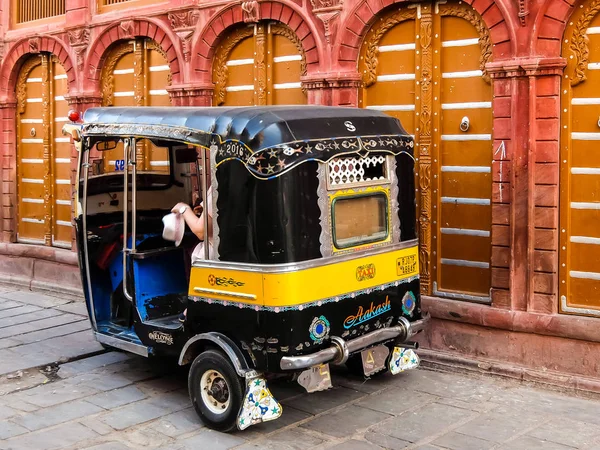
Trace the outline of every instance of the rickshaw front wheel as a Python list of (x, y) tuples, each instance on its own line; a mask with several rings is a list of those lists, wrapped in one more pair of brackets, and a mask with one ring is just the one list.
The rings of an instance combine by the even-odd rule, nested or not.
[(230, 431), (236, 427), (236, 420), (243, 401), (243, 381), (237, 374), (235, 369), (231, 362), (222, 352), (215, 350), (206, 350), (197, 356), (190, 369), (188, 379), (188, 387), (191, 400), (197, 413), (205, 424), (211, 428), (221, 431)]

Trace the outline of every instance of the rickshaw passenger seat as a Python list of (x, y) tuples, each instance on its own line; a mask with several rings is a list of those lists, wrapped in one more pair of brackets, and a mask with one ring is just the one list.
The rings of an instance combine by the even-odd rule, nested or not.
[(133, 258), (133, 264), (136, 306), (142, 320), (146, 321), (179, 314), (185, 309), (188, 285), (185, 264), (186, 255), (184, 248), (168, 247), (170, 248), (157, 249), (136, 253)]

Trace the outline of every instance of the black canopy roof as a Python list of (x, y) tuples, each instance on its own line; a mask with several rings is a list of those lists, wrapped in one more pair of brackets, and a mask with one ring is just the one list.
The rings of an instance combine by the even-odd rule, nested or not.
[(125, 107), (95, 108), (87, 110), (84, 116), (83, 136), (130, 136), (169, 139), (205, 146), (215, 153), (217, 165), (233, 159), (243, 162), (252, 173), (260, 178), (269, 178), (279, 175), (299, 163), (309, 160), (327, 161), (339, 154), (357, 153), (363, 155), (371, 151), (383, 151), (395, 154), (406, 152), (412, 154), (413, 140), (405, 131), (398, 120), (378, 111), (353, 108), (290, 105), (286, 106), (220, 107)]

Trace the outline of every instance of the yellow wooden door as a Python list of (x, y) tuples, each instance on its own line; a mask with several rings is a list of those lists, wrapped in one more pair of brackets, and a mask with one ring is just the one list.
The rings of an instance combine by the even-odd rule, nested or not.
[(219, 106), (306, 104), (306, 95), (301, 86), (300, 77), (306, 73), (305, 56), (300, 41), (293, 31), (283, 24), (272, 22), (262, 22), (252, 26), (244, 26), (237, 29), (224, 39), (216, 51), (213, 73), (213, 80), (215, 84), (214, 105)]
[(415, 136), (417, 165), (418, 209), (422, 287), (423, 293), (485, 302), (490, 300), (491, 276), (491, 184), (492, 136), (491, 87), (483, 68), (490, 55), (489, 34), (480, 17), (467, 4), (450, 2), (404, 6), (388, 13), (377, 22), (368, 33), (362, 48), (359, 64), (364, 83), (359, 102), (361, 106), (382, 111), (399, 118), (407, 131)]
[(600, 137), (600, 17), (595, 15), (587, 3), (576, 10), (565, 33), (562, 52), (568, 63), (562, 83), (562, 130), (560, 154), (560, 244), (559, 291), (561, 302), (561, 312), (566, 313), (600, 316), (600, 218), (600, 155), (598, 148)]
[[(155, 42), (149, 39), (138, 39), (133, 41), (123, 42), (119, 44), (111, 50), (103, 68), (102, 77), (102, 88), (103, 106), (167, 106), (171, 104), (169, 94), (166, 88), (171, 84), (171, 74), (166, 55), (160, 46)], [(169, 172), (169, 163), (166, 149), (153, 146), (149, 141), (145, 141), (137, 146), (137, 162), (139, 170), (165, 172)], [(120, 144), (115, 150), (105, 152), (104, 159), (105, 166), (118, 170), (123, 166), (119, 163), (123, 158), (123, 148)]]
[(67, 92), (67, 76), (63, 68), (57, 60), (49, 54), (43, 53), (26, 61), (19, 75), (17, 89), (18, 108), (17, 121), (17, 193), (18, 199), (17, 224), (17, 237), (19, 242), (40, 244), (71, 248), (72, 233), (71, 210), (72, 189), (71, 182), (71, 145), (68, 138), (63, 137), (61, 131), (63, 124), (67, 121), (68, 105), (65, 99)]

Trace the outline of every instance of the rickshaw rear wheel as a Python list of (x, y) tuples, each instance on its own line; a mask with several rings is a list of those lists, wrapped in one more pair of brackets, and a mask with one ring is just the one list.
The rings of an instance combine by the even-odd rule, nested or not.
[(231, 361), (221, 352), (217, 350), (206, 350), (197, 356), (191, 366), (188, 378), (188, 387), (191, 400), (197, 413), (205, 424), (211, 428), (221, 431), (232, 431), (236, 426), (236, 420), (242, 404), (244, 395), (242, 378), (239, 377)]

